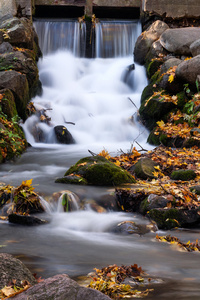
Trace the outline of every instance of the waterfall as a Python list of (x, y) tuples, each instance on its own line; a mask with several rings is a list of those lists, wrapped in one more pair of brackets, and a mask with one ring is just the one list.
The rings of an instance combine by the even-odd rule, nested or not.
[(80, 56), (84, 53), (85, 45), (86, 27), (83, 22), (80, 26), (79, 22), (62, 20), (58, 21), (46, 21), (43, 19), (34, 22), (34, 26), (38, 36), (40, 45), (43, 55), (48, 55), (46, 54), (52, 53), (59, 49), (67, 49), (71, 51), (75, 56)]
[(33, 145), (56, 142), (53, 127), (59, 125), (67, 127), (77, 144), (100, 148), (107, 147), (112, 144), (115, 148), (122, 143), (131, 144), (135, 139), (142, 144), (146, 143), (147, 133), (141, 124), (137, 122), (137, 111), (135, 107), (140, 107), (140, 95), (147, 82), (144, 67), (136, 65), (132, 69), (133, 61), (133, 51), (135, 42), (141, 31), (141, 27), (139, 21), (104, 21), (96, 24), (96, 58), (88, 59), (80, 56), (85, 50), (85, 43), (81, 43), (85, 34), (84, 26), (75, 21), (63, 22), (47, 22), (39, 21), (34, 24), (39, 37), (40, 47), (45, 56), (38, 63), (43, 89), (43, 94), (33, 99), (35, 107), (46, 114), (50, 122), (41, 122), (41, 115), (35, 115), (29, 118), (23, 126), (28, 142)]
[(122, 57), (129, 56), (133, 55), (133, 51), (136, 40), (140, 32), (140, 23), (133, 21), (103, 21), (96, 24), (96, 57), (101, 57), (105, 58), (112, 57)]

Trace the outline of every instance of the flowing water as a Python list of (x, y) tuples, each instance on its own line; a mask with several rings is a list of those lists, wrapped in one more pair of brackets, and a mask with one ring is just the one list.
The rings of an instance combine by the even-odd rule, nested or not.
[[(104, 149), (114, 155), (121, 151), (128, 151), (132, 145), (136, 146), (135, 139), (143, 148), (151, 148), (145, 143), (148, 133), (137, 120), (137, 109), (140, 105), (140, 98), (142, 90), (147, 83), (144, 68), (137, 65), (133, 68), (133, 58), (132, 54), (135, 41), (141, 31), (139, 22), (102, 22), (96, 25), (96, 59), (87, 59), (82, 56), (84, 45), (85, 27), (75, 22), (40, 22), (35, 23), (44, 57), (39, 62), (40, 78), (43, 85), (43, 94), (32, 99), (37, 109), (45, 113), (51, 120), (48, 124), (40, 122), (40, 116), (36, 115), (29, 118), (23, 126), (27, 139), (32, 146), (16, 162), (3, 164), (0, 171), (1, 181), (14, 185), (20, 185), (22, 180), (33, 179), (33, 184), (37, 192), (46, 199), (51, 199), (53, 193), (64, 190), (68, 190), (79, 196), (87, 209), (83, 211), (77, 210), (78, 204), (74, 212), (64, 213), (55, 203), (46, 206), (46, 212), (43, 217), (51, 222), (47, 225), (31, 228), (22, 227), (1, 222), (0, 232), (2, 251), (16, 255), (35, 273), (44, 277), (52, 276), (59, 273), (65, 273), (74, 278), (92, 271), (94, 267), (102, 267), (110, 264), (127, 265), (137, 263), (152, 277), (160, 278), (164, 280), (147, 299), (200, 299), (200, 289), (199, 254), (180, 252), (173, 247), (155, 241), (155, 232), (150, 232), (144, 235), (121, 235), (113, 233), (113, 229), (122, 221), (133, 221), (139, 224), (148, 224), (147, 220), (135, 214), (127, 214), (113, 210), (101, 213), (92, 210), (91, 203), (107, 198), (108, 194), (113, 193), (115, 189), (100, 187), (86, 187), (58, 184), (54, 182), (56, 177), (62, 177), (67, 169), (79, 159), (89, 155), (88, 150), (97, 153)], [(76, 143), (72, 145), (57, 145), (53, 130), (56, 125), (66, 126), (71, 133)], [(190, 231), (186, 230), (175, 230), (169, 234), (178, 236), (183, 241), (194, 241), (198, 238), (199, 230)], [(43, 140), (38, 140), (36, 131), (42, 133)], [(158, 232), (163, 235), (167, 232)]]

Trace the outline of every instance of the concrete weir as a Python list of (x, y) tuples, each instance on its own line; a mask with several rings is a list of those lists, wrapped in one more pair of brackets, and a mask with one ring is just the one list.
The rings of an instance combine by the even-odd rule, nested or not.
[(80, 17), (86, 14), (89, 16), (95, 14), (97, 18), (137, 19), (143, 14), (160, 17), (165, 17), (177, 19), (184, 18), (200, 18), (200, 2), (195, 0), (122, 0), (0, 0), (0, 17), (6, 14), (10, 14), (20, 16), (25, 16), (31, 18), (32, 16), (46, 18), (50, 17), (61, 18), (73, 18)]
[(99, 18), (122, 18), (126, 19), (131, 18), (129, 19), (139, 18), (140, 14), (141, 0), (53, 0), (55, 1), (49, 0), (35, 0), (36, 16), (42, 17), (42, 15), (48, 15), (51, 17), (56, 14), (59, 14), (59, 16), (75, 17), (84, 15), (91, 16), (94, 14)]

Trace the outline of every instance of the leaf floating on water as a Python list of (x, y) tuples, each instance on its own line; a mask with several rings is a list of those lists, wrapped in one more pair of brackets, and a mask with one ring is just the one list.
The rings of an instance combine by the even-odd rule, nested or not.
[(172, 244), (174, 244), (178, 246), (182, 249), (189, 252), (196, 251), (200, 251), (200, 245), (198, 241), (198, 239), (193, 243), (192, 243), (189, 241), (186, 243), (181, 242), (180, 239), (179, 239), (176, 237), (168, 235), (166, 236), (160, 236), (156, 235), (156, 239), (162, 242), (166, 242)]

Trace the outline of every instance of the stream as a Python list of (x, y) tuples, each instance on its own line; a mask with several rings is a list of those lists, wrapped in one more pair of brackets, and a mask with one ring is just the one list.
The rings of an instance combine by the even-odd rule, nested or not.
[[(55, 179), (63, 176), (67, 169), (81, 158), (91, 155), (88, 150), (97, 153), (105, 149), (113, 156), (130, 150), (132, 146), (137, 146), (135, 140), (145, 149), (153, 149), (146, 142), (148, 132), (139, 122), (137, 116), (137, 109), (140, 105), (140, 99), (143, 88), (147, 85), (147, 80), (144, 67), (136, 65), (134, 70), (127, 68), (133, 64), (133, 53), (134, 44), (141, 31), (141, 27), (139, 21), (117, 21), (113, 22), (103, 21), (98, 24), (96, 30), (96, 56), (93, 60), (81, 57), (80, 52), (83, 45), (79, 43), (79, 36), (84, 39), (84, 26), (80, 32), (80, 24), (75, 22), (55, 20), (49, 21), (39, 20), (34, 23), (44, 56), (38, 63), (43, 89), (42, 96), (36, 96), (33, 101), (38, 110), (44, 110), (51, 120), (49, 125), (39, 121), (39, 116), (33, 115), (22, 125), (28, 141), (31, 145), (24, 154), (13, 162), (8, 162), (2, 165), (0, 170), (1, 182), (15, 186), (20, 185), (23, 180), (33, 179), (33, 185), (38, 193), (46, 200), (51, 200), (53, 193), (65, 190), (71, 191), (78, 195), (84, 203), (101, 200), (114, 193), (114, 188), (70, 185), (55, 183)], [(139, 215), (120, 212), (116, 210), (98, 213), (89, 208), (85, 210), (63, 213), (56, 204), (46, 204), (46, 212), (40, 217), (50, 220), (49, 224), (36, 227), (26, 227), (9, 224), (4, 221), (0, 221), (1, 252), (10, 253), (22, 260), (31, 271), (44, 278), (60, 273), (66, 273), (72, 278), (76, 279), (98, 268), (113, 264), (128, 265), (138, 264), (151, 278), (162, 279), (162, 283), (153, 283), (154, 291), (145, 299), (175, 299), (200, 300), (200, 289), (199, 252), (192, 253), (180, 251), (174, 246), (159, 242), (155, 240), (156, 232), (150, 232), (143, 235), (136, 234), (122, 235), (113, 233), (112, 229), (121, 222), (128, 220), (140, 224), (149, 224), (148, 220)], [(66, 126), (72, 135), (76, 143), (69, 145), (56, 144), (53, 129), (56, 125)], [(182, 242), (195, 241), (199, 236), (199, 230), (180, 230), (176, 229), (170, 232), (158, 231), (159, 235), (171, 234), (180, 238)], [(43, 137), (42, 141), (37, 141), (33, 128), (39, 129)]]

